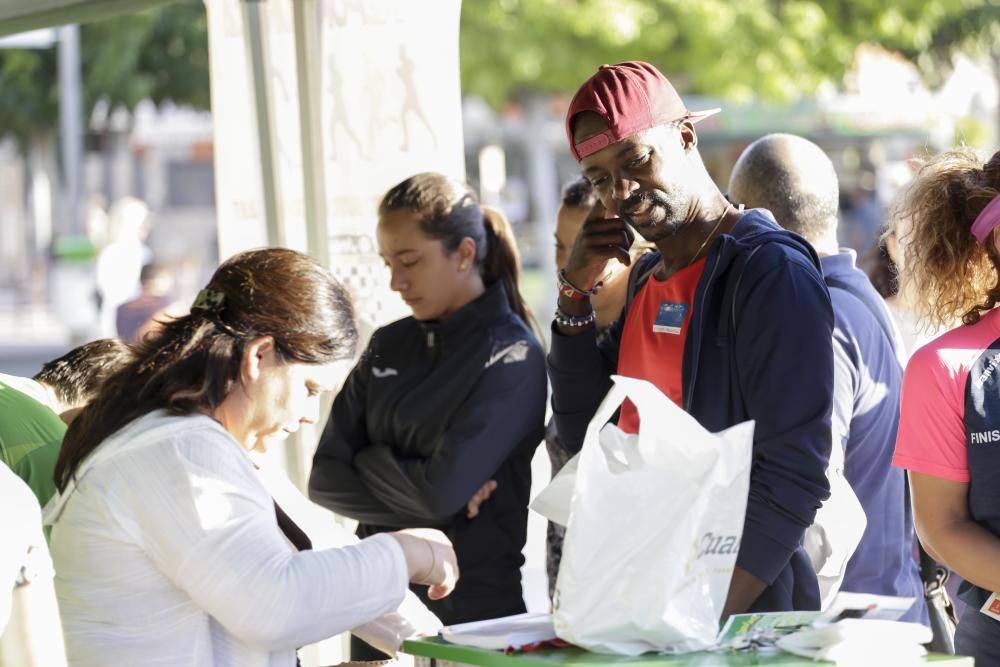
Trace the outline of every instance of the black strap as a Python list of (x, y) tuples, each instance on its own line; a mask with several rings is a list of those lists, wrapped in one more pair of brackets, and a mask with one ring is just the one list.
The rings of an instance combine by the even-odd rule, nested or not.
[[(644, 255), (636, 260), (637, 264), (635, 270), (631, 271), (627, 283), (626, 296), (622, 311), (623, 315), (627, 313), (636, 295), (649, 278), (655, 271), (660, 264), (660, 260), (644, 259), (650, 255)], [(641, 267), (642, 271), (639, 271), (640, 265), (644, 260), (646, 262)]]
[(920, 544), (918, 539), (920, 570), (921, 578), (925, 584), (937, 582), (939, 565)]
[[(286, 537), (298, 551), (305, 551), (313, 549), (311, 540), (308, 536), (283, 510), (276, 501), (273, 501), (278, 527)], [(296, 663), (297, 667), (301, 665), (296, 650)]]
[(284, 511), (274, 500), (274, 505), (277, 522), (279, 528), (286, 537), (298, 551), (304, 551), (313, 549), (311, 540), (308, 536)]
[(724, 325), (727, 315), (729, 316), (732, 335), (735, 336), (739, 317), (737, 297), (746, 268), (752, 258), (763, 245), (757, 245), (748, 252), (741, 254), (733, 266), (731, 276), (727, 281), (723, 297), (723, 308), (720, 314), (719, 331), (725, 331)]

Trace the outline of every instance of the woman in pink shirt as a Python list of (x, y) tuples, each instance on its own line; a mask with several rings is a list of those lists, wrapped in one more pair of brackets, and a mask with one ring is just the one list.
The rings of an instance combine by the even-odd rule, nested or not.
[(911, 358), (904, 377), (895, 464), (909, 470), (917, 533), (927, 552), (966, 579), (958, 594), (967, 604), (956, 634), (957, 653), (975, 656), (977, 664), (1000, 665), (1000, 421), (1000, 308), (1000, 196), (1000, 151), (986, 162), (969, 149), (942, 153), (926, 163), (901, 199), (895, 218), (906, 223), (901, 242), (906, 259), (902, 285), (928, 326), (944, 328), (961, 319), (963, 323), (920, 349)]

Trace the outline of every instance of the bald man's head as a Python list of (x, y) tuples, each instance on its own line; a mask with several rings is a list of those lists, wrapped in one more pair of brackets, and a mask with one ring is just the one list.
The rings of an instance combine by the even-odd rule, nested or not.
[(839, 189), (837, 176), (832, 162), (819, 146), (801, 137), (788, 134), (770, 134), (756, 141), (746, 148), (735, 165), (730, 180), (728, 194), (731, 201), (751, 207), (767, 208), (771, 211), (780, 225), (803, 236), (815, 245), (825, 238), (835, 237), (838, 218)]

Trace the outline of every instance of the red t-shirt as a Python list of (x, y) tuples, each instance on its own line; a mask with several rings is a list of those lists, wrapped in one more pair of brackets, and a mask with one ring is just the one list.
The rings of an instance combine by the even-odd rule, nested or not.
[[(651, 276), (637, 294), (629, 309), (621, 336), (617, 373), (622, 376), (644, 379), (651, 382), (679, 406), (683, 407), (682, 366), (684, 347), (694, 303), (695, 290), (705, 265), (705, 258), (682, 269), (663, 282)], [(622, 404), (618, 425), (626, 433), (637, 433), (639, 426), (638, 412), (629, 400)]]

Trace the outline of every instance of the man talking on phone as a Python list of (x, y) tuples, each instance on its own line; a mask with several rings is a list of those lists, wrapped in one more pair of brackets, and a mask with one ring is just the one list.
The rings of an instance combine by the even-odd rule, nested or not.
[[(575, 240), (566, 268), (559, 275), (559, 297), (549, 361), (553, 409), (559, 432), (570, 449), (580, 449), (588, 423), (611, 384), (611, 373), (648, 380), (713, 433), (748, 420), (756, 421), (749, 496), (742, 540), (723, 615), (746, 612), (819, 609), (820, 600), (817, 579), (802, 545), (803, 535), (830, 489), (825, 472), (831, 448), (831, 412), (833, 388), (832, 311), (816, 253), (802, 238), (779, 227), (768, 210), (735, 208), (712, 181), (698, 152), (695, 122), (719, 110), (690, 112), (668, 80), (650, 64), (635, 61), (603, 66), (579, 88), (567, 112), (566, 129), (571, 151), (601, 200)], [(601, 344), (597, 345), (590, 296), (601, 288), (597, 280), (608, 261), (628, 262), (633, 229), (657, 247), (633, 266), (625, 309)], [(639, 415), (628, 401), (621, 408), (617, 425), (627, 432), (638, 433)]]

